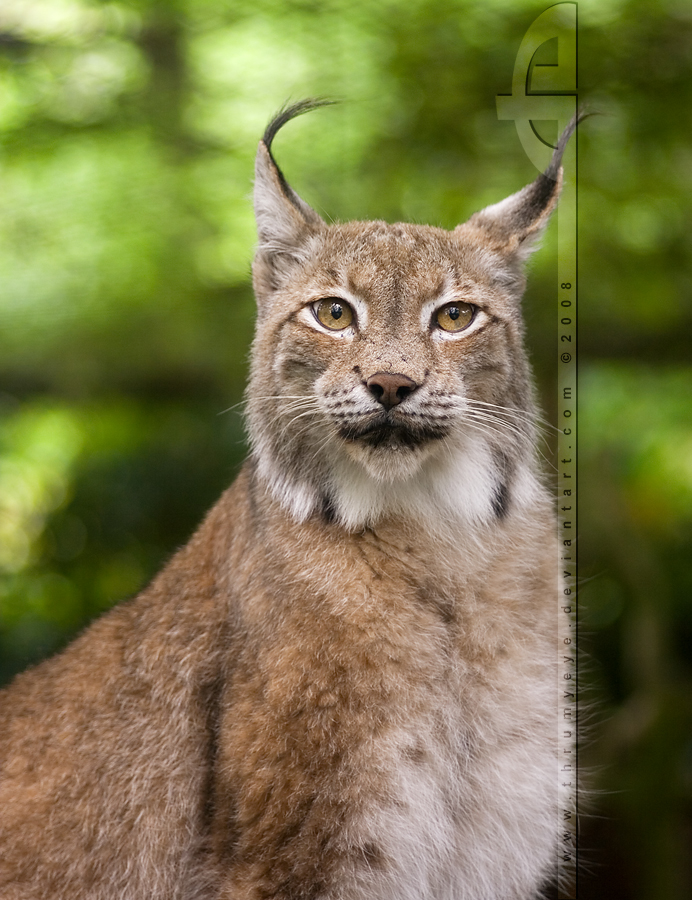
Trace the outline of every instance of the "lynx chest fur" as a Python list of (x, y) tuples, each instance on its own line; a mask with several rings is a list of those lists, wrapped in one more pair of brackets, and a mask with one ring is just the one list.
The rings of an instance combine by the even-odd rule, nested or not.
[(270, 152), (274, 135), (289, 119), (319, 104), (305, 102), (283, 111), (272, 121), (258, 150), (255, 192), (259, 244), (253, 272), (259, 312), (247, 401), (252, 452), (243, 470), (190, 541), (142, 594), (103, 617), (59, 656), (17, 678), (0, 696), (0, 895), (8, 900), (146, 898), (150, 900), (490, 900), (532, 898), (553, 874), (558, 838), (556, 549), (552, 506), (536, 467), (534, 409), (521, 322), (522, 265), (558, 199), (564, 134), (548, 171), (529, 186), (450, 232), (423, 226), (362, 222), (328, 226), (289, 186)]

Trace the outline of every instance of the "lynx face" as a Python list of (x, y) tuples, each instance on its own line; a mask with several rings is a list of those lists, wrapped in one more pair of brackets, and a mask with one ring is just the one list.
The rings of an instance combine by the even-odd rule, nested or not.
[(521, 265), (556, 201), (560, 182), (543, 176), (527, 188), (449, 232), (433, 227), (377, 222), (355, 222), (329, 226), (290, 189), (268, 149), (281, 120), (259, 145), (255, 200), (260, 242), (253, 273), (259, 310), (248, 404), (250, 431), (260, 474), (296, 518), (304, 519), (317, 508), (355, 529), (391, 512), (430, 506), (470, 520), (501, 516), (535, 485), (532, 457), (534, 415), (519, 306), (523, 284)]

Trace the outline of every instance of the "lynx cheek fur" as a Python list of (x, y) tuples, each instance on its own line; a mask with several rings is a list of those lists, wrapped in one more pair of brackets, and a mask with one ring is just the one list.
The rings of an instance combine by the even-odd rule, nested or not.
[(557, 201), (567, 129), (544, 176), (453, 230), (376, 221), (328, 225), (291, 190), (270, 153), (273, 136), (288, 120), (320, 103), (306, 101), (281, 112), (269, 126), (258, 149), (255, 194), (259, 244), (253, 272), (259, 312), (247, 404), (252, 453), (242, 472), (190, 541), (141, 594), (98, 620), (62, 654), (19, 677), (0, 696), (0, 896), (5, 900), (202, 900), (517, 900), (534, 897), (552, 874), (558, 846), (556, 537), (551, 500), (540, 480), (535, 458), (534, 409), (521, 323), (522, 265)]

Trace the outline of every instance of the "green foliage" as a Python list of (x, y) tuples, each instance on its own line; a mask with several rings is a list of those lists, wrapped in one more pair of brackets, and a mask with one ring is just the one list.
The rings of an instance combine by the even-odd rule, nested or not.
[(170, 552), (186, 540), (195, 521), (231, 480), (242, 458), (243, 438), (240, 416), (232, 410), (224, 414), (208, 402), (150, 401), (140, 398), (114, 399), (101, 396), (89, 403), (42, 397), (4, 408), (0, 420), (0, 634), (1, 638), (0, 677), (6, 677), (60, 647), (80, 626), (118, 601), (137, 592)]
[[(329, 95), (345, 102), (294, 122), (276, 141), (276, 153), (291, 182), (325, 217), (407, 219), (452, 227), (478, 208), (504, 197), (535, 177), (511, 122), (497, 120), (494, 95), (508, 91), (519, 42), (543, 6), (527, 0), (382, 0), (376, 4), (341, 0), (121, 0), (6, 0), (0, 7), (0, 678), (60, 647), (93, 617), (138, 589), (186, 537), (235, 472), (245, 449), (238, 410), (218, 415), (241, 400), (254, 312), (249, 277), (255, 231), (249, 199), (255, 146), (270, 115), (287, 99)], [(692, 893), (689, 850), (684, 843), (692, 825), (692, 352), (692, 147), (688, 122), (692, 99), (692, 11), (684, 0), (583, 0), (579, 5), (579, 96), (600, 114), (584, 122), (579, 134), (580, 546), (582, 647), (590, 662), (583, 679), (596, 701), (594, 732), (581, 757), (600, 771), (604, 818), (585, 823), (584, 851), (596, 874), (583, 874), (579, 896), (674, 900)], [(555, 230), (533, 263), (526, 303), (530, 349), (548, 415), (556, 406)]]

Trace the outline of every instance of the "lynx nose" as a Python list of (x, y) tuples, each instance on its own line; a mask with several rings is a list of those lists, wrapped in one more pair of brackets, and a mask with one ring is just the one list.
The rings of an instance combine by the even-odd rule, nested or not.
[(367, 379), (366, 384), (369, 391), (375, 398), (388, 411), (393, 407), (397, 405), (413, 392), (418, 386), (416, 382), (408, 376), (397, 373), (388, 373), (380, 372), (373, 375)]

